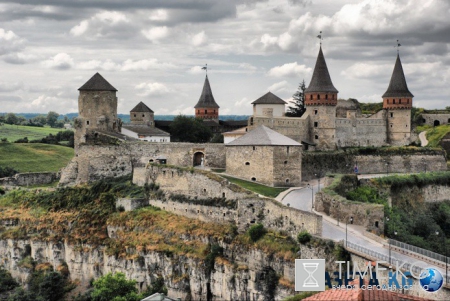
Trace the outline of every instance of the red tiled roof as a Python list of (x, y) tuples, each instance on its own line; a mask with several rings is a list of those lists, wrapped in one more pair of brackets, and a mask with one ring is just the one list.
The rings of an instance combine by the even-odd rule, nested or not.
[(428, 299), (414, 296), (397, 293), (386, 290), (362, 290), (358, 288), (349, 290), (342, 289), (344, 290), (330, 289), (325, 291), (306, 298), (302, 300), (306, 301), (310, 301), (314, 300), (323, 301), (431, 301), (431, 299)]

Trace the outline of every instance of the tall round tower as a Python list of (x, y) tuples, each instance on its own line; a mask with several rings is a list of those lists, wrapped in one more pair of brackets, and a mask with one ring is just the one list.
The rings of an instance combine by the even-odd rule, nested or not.
[(408, 89), (399, 54), (397, 54), (397, 58), (387, 91), (383, 95), (383, 108), (386, 112), (387, 128), (387, 133), (388, 143), (395, 145), (405, 145), (410, 143), (411, 131), (411, 114), (413, 95)]
[(336, 123), (336, 110), (338, 90), (334, 86), (332, 82), (322, 50), (321, 45), (311, 81), (308, 87), (305, 91), (305, 100), (306, 114), (308, 114), (310, 118), (310, 140), (316, 144), (316, 150), (328, 150), (336, 148), (335, 141)]
[(219, 117), (219, 105), (215, 102), (207, 75), (206, 76), (203, 88), (202, 93), (198, 102), (195, 106), (195, 117), (207, 120), (211, 120), (218, 121)]

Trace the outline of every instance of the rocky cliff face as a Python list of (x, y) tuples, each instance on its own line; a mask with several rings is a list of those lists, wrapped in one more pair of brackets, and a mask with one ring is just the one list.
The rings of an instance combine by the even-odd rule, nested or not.
[[(2, 265), (12, 273), (13, 277), (24, 283), (30, 272), (30, 267), (24, 264), (24, 258), (29, 255), (39, 263), (50, 263), (56, 270), (61, 264), (66, 263), (72, 280), (78, 279), (82, 285), (86, 285), (93, 278), (97, 278), (109, 272), (124, 272), (128, 278), (136, 280), (140, 289), (144, 289), (159, 277), (163, 277), (169, 296), (182, 298), (182, 300), (268, 300), (272, 297), (279, 300), (293, 294), (294, 268), (294, 262), (269, 254), (257, 249), (219, 243), (224, 249), (223, 255), (216, 258), (213, 269), (209, 272), (207, 262), (197, 258), (184, 255), (166, 254), (154, 251), (137, 251), (134, 256), (125, 258), (107, 254), (104, 247), (92, 248), (85, 246), (72, 246), (65, 243), (51, 243), (28, 240), (8, 240), (0, 240), (0, 255)], [(314, 250), (305, 246), (301, 257), (308, 258), (319, 256), (328, 256), (322, 251)], [(274, 279), (269, 277), (272, 272), (282, 278), (274, 283), (269, 283)]]

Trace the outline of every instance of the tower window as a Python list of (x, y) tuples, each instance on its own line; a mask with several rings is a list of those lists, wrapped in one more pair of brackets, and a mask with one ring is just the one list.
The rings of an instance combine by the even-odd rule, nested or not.
[(391, 118), (395, 115), (391, 112), (390, 115)]
[(318, 110), (314, 110), (314, 115), (317, 115), (318, 114)]
[(136, 114), (132, 114), (134, 115), (135, 118), (136, 116)]
[(245, 166), (246, 164), (247, 166), (250, 165), (250, 162), (245, 162)]
[(207, 110), (206, 109), (204, 113), (207, 114)]
[(289, 146), (288, 145), (286, 150), (288, 155), (289, 153)]
[(253, 150), (256, 150), (256, 148), (257, 147), (253, 146)]
[(327, 100), (328, 99), (328, 95), (329, 94), (325, 95), (325, 99)]
[(213, 113), (216, 113), (216, 110), (214, 108)]
[(318, 126), (318, 122), (314, 122), (314, 127), (317, 128)]
[(399, 98), (399, 104), (403, 103), (402, 102), (401, 98), (400, 100)]
[(405, 100), (407, 101), (407, 104), (409, 104), (409, 99)]
[(200, 110), (199, 109), (197, 113), (200, 114)]
[(317, 97), (318, 100), (320, 100), (320, 94), (318, 94)]
[(332, 96), (332, 100), (334, 100), (334, 93)]
[(310, 100), (313, 100), (313, 95), (310, 95)]
[(394, 98), (393, 100), (393, 104), (396, 104), (396, 100)]
[(319, 137), (318, 135), (315, 135), (315, 138), (316, 140), (320, 138)]
[(87, 120), (86, 123), (86, 125), (89, 125), (89, 120)]
[(142, 114), (142, 117), (145, 117), (145, 114)]

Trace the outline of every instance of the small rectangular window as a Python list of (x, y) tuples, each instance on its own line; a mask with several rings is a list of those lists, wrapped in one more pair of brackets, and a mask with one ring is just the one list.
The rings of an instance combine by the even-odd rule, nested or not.
[(314, 115), (317, 115), (318, 114), (318, 110), (314, 110)]
[(393, 113), (390, 113), (390, 117), (392, 118), (393, 117)]
[(89, 120), (88, 121), (87, 119), (86, 124), (89, 125)]
[(314, 122), (314, 127), (317, 128), (318, 126), (318, 122)]

